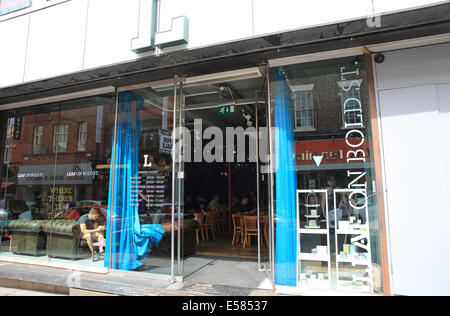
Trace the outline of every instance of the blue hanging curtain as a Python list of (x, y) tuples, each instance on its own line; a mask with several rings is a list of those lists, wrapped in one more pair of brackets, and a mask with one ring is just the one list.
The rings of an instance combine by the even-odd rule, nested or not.
[[(158, 245), (162, 238), (164, 231), (161, 225), (140, 225), (138, 210), (137, 184), (138, 180), (139, 148), (142, 120), (141, 113), (143, 100), (130, 93), (119, 93), (119, 103), (117, 127), (117, 140), (115, 150), (115, 165), (110, 168), (110, 193), (108, 201), (108, 212), (105, 257), (105, 267), (109, 267), (109, 238), (111, 234), (111, 263), (113, 269), (128, 270), (133, 270), (141, 266), (145, 258), (150, 252), (153, 245)], [(112, 210), (112, 221), (109, 215)], [(113, 169), (115, 177), (113, 181)]]
[(275, 260), (275, 282), (277, 285), (292, 286), (296, 286), (296, 254), (297, 250), (296, 223), (296, 195), (297, 185), (296, 170), (294, 152), (294, 143), (292, 119), (292, 112), (290, 92), (285, 76), (280, 68), (276, 68), (275, 122), (276, 129), (275, 142), (275, 150), (277, 167), (276, 176), (276, 237)]

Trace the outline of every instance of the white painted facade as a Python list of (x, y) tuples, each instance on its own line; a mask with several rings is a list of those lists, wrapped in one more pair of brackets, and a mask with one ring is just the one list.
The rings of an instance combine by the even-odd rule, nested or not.
[(386, 58), (384, 63), (376, 65), (376, 80), (381, 132), (386, 205), (388, 224), (389, 253), (391, 273), (391, 289), (394, 295), (450, 295), (450, 275), (448, 269), (448, 263), (450, 259), (450, 245), (448, 241), (448, 223), (450, 223), (450, 165), (447, 160), (450, 155), (450, 60), (450, 43), (384, 53)]
[(317, 0), (313, 1), (273, 0), (160, 0), (158, 31), (170, 30), (172, 17), (185, 16), (189, 19), (189, 44), (141, 54), (134, 53), (131, 49), (131, 41), (138, 33), (139, 0), (120, 1), (116, 0), (33, 0), (31, 7), (0, 16), (0, 88), (31, 82), (86, 70), (135, 60), (141, 57), (182, 49), (191, 49), (274, 33), (363, 17), (370, 17), (392, 11), (405, 10), (421, 6), (440, 4), (449, 1), (429, 0)]

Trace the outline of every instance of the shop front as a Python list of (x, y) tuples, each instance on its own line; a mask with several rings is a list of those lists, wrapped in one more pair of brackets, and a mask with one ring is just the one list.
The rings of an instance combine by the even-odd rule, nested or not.
[[(382, 256), (380, 243), (378, 186), (375, 168), (378, 149), (373, 140), (378, 137), (372, 128), (374, 114), (370, 99), (372, 77), (366, 57), (357, 52), (351, 56), (313, 61), (270, 60), (266, 65), (193, 77), (186, 76), (116, 88), (110, 93), (3, 111), (1, 116), (5, 122), (2, 171), (2, 260), (20, 259), (24, 262), (52, 262), (76, 264), (90, 269), (136, 271), (174, 282), (188, 281), (301, 293), (313, 290), (376, 293), (384, 293)], [(89, 231), (91, 242), (80, 228), (80, 218), (84, 216), (97, 221)]]

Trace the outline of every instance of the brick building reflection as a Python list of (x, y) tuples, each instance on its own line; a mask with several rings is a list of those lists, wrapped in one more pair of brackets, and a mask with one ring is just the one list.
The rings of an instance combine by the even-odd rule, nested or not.
[(111, 161), (112, 135), (114, 119), (113, 106), (105, 105), (42, 113), (26, 113), (22, 116), (13, 118), (14, 125), (6, 131), (7, 145), (5, 149), (4, 160), (9, 170), (3, 171), (2, 196), (6, 195), (7, 200), (24, 201), (29, 208), (38, 207), (42, 217), (48, 217), (48, 214), (62, 211), (65, 205), (83, 200), (98, 201), (107, 201), (108, 195), (109, 173), (109, 165)]

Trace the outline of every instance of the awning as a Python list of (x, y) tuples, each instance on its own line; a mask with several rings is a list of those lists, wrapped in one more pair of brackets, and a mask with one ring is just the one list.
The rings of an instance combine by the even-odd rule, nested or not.
[(56, 171), (54, 164), (40, 165), (23, 165), (19, 167), (19, 172), (17, 176), (19, 185), (51, 185), (55, 184), (58, 185), (62, 184), (66, 185), (83, 184), (92, 184), (93, 178), (98, 175), (98, 171), (93, 171), (90, 163), (81, 163), (79, 164), (60, 164), (56, 165)]

